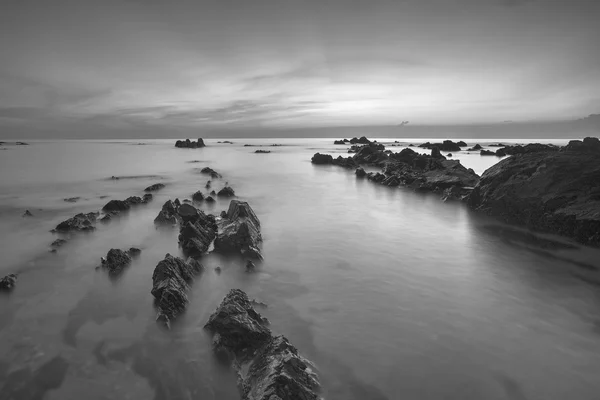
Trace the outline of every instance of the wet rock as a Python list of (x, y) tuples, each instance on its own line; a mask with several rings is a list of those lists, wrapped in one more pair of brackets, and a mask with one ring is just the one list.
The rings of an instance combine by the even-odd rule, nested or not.
[(476, 145), (466, 150), (469, 151), (478, 151), (482, 150), (482, 146), (478, 144), (476, 144)]
[(347, 143), (342, 140), (335, 140), (333, 144), (338, 145), (344, 145)]
[(443, 190), (441, 199), (445, 202), (450, 201), (461, 201), (470, 194), (473, 188), (469, 187), (452, 186)]
[(80, 213), (69, 219), (62, 222), (56, 226), (55, 230), (60, 232), (77, 231), (89, 231), (95, 229), (94, 225), (99, 214), (94, 212), (85, 214)]
[(206, 202), (211, 203), (215, 202), (215, 199), (211, 196), (207, 196), (205, 199)]
[(6, 291), (10, 291), (11, 290), (15, 287), (17, 279), (18, 279), (17, 274), (10, 274), (0, 279), (0, 290)]
[(266, 154), (272, 152), (268, 150), (259, 150), (261, 149), (257, 150), (253, 153), (262, 154)]
[(464, 142), (464, 141), (460, 141), (456, 143), (458, 146), (462, 147), (466, 147), (468, 146), (467, 143)]
[(50, 246), (53, 248), (58, 248), (62, 246), (67, 243), (67, 240), (59, 238), (53, 241)]
[(202, 192), (200, 191), (196, 191), (192, 196), (192, 200), (198, 202), (200, 202), (204, 200), (204, 196)]
[(111, 277), (116, 277), (120, 275), (126, 267), (130, 265), (131, 261), (132, 261), (130, 255), (126, 252), (122, 250), (118, 249), (110, 249), (107, 254), (106, 258), (103, 261), (101, 267), (107, 270)]
[(200, 172), (203, 174), (205, 174), (209, 175), (214, 179), (221, 178), (221, 175), (211, 168), (209, 167), (203, 167)]
[(481, 150), (480, 153), (481, 156), (496, 156), (496, 152), (491, 151), (487, 150)]
[(155, 218), (154, 223), (161, 225), (174, 225), (178, 223), (181, 219), (177, 212), (177, 211), (181, 205), (178, 199), (174, 201), (168, 200), (163, 206), (157, 217)]
[(235, 196), (235, 192), (234, 191), (231, 187), (227, 186), (226, 186), (220, 190), (217, 194), (217, 196), (222, 197), (233, 197)]
[(246, 264), (246, 272), (253, 272), (255, 270), (256, 266), (251, 260), (248, 260)]
[(202, 138), (198, 138), (196, 142), (192, 141), (189, 140), (191, 139), (181, 140), (177, 140), (175, 144), (175, 147), (180, 148), (201, 148), (205, 147), (205, 145)]
[(133, 247), (131, 247), (128, 251), (129, 256), (134, 257), (136, 257), (140, 255), (141, 253), (141, 249)]
[(210, 193), (211, 196), (216, 196), (216, 193), (213, 189)]
[[(195, 215), (190, 211), (186, 217), (183, 217), (184, 222), (182, 225), (178, 239), (180, 246), (185, 253), (190, 255), (199, 256), (206, 252), (209, 248), (216, 235), (217, 227), (214, 215), (206, 215), (203, 211), (194, 209)], [(181, 210), (185, 205), (182, 205), (179, 210)]]
[(26, 210), (22, 216), (23, 217), (31, 217), (34, 215), (28, 210)]
[(355, 174), (357, 177), (362, 178), (366, 176), (366, 171), (361, 167), (360, 167), (356, 169)]
[(147, 192), (152, 192), (160, 190), (164, 188), (165, 186), (165, 184), (161, 183), (156, 183), (145, 188), (144, 191)]
[(327, 154), (315, 153), (311, 159), (312, 164), (322, 165), (331, 164), (333, 163), (333, 158), (331, 155)]
[(479, 183), (468, 198), (469, 206), (512, 224), (524, 225), (530, 229), (567, 236), (587, 245), (600, 246), (600, 153), (564, 150), (559, 152), (551, 150), (517, 155), (504, 159), (484, 172)]
[(189, 301), (187, 295), (195, 276), (203, 270), (203, 266), (197, 261), (191, 258), (186, 261), (180, 258), (167, 254), (164, 259), (159, 262), (155, 268), (152, 278), (153, 282), (151, 293), (154, 297), (158, 313), (156, 319), (169, 327), (171, 322), (179, 315), (183, 313)]
[(584, 141), (576, 140), (571, 140), (566, 147), (562, 150), (565, 151), (581, 152), (592, 153), (600, 153), (600, 140), (595, 137), (587, 137), (582, 140)]
[(82, 198), (80, 197), (71, 197), (69, 198), (65, 198), (62, 200), (66, 202), (70, 202), (72, 203), (76, 202)]
[(226, 218), (222, 220), (218, 223), (218, 233), (214, 243), (215, 251), (223, 253), (231, 253), (254, 252), (258, 251), (259, 245), (262, 240), (260, 232), (260, 223), (256, 215), (248, 203), (236, 200), (231, 200)]
[(513, 146), (506, 146), (497, 150), (496, 150), (495, 154), (500, 157), (503, 157), (507, 155), (526, 154), (541, 152), (552, 152), (559, 151), (560, 148), (556, 146), (537, 143), (533, 143), (523, 146), (519, 145)]
[(438, 147), (440, 151), (450, 152), (454, 152), (462, 150), (461, 149), (460, 145), (450, 140), (445, 140), (441, 143), (433, 143), (427, 142), (420, 145), (418, 147), (424, 148), (431, 149), (434, 147)]

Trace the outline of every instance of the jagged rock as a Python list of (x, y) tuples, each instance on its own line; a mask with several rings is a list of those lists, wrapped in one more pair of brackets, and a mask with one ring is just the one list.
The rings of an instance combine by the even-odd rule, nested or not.
[(196, 191), (192, 196), (192, 200), (198, 202), (202, 201), (204, 200), (204, 196), (202, 192), (200, 191)]
[(115, 277), (119, 276), (127, 266), (129, 266), (131, 262), (131, 258), (129, 254), (123, 250), (117, 249), (110, 249), (107, 254), (105, 261), (101, 264), (104, 269), (107, 269), (110, 276)]
[(471, 148), (467, 149), (467, 151), (479, 151), (483, 149), (481, 145), (477, 144)]
[(113, 215), (117, 215), (119, 213), (117, 212), (111, 212), (113, 213), (108, 213), (103, 216), (100, 220), (103, 223), (107, 223), (111, 221)]
[(73, 203), (78, 201), (79, 199), (80, 201), (80, 197), (69, 197), (71, 198), (66, 198), (62, 199), (66, 202), (70, 202)]
[(153, 197), (154, 196), (150, 193), (147, 193), (143, 195), (142, 199), (142, 203), (144, 203), (144, 204), (149, 202), (152, 201)]
[(333, 162), (333, 158), (332, 156), (328, 154), (323, 154), (317, 153), (315, 154), (314, 154), (311, 160), (312, 163), (315, 164), (323, 165), (328, 164), (332, 164)]
[(386, 178), (387, 177), (383, 174), (378, 172), (375, 173), (371, 172), (367, 174), (367, 179), (378, 183), (383, 182)]
[(164, 188), (165, 186), (165, 184), (161, 183), (158, 183), (151, 185), (144, 189), (145, 192), (151, 192), (160, 190)]
[(233, 197), (235, 196), (235, 192), (234, 191), (231, 187), (227, 186), (226, 186), (220, 190), (217, 194), (217, 196), (222, 197)]
[(496, 150), (495, 154), (500, 157), (503, 157), (507, 155), (525, 154), (541, 152), (550, 152), (559, 151), (560, 148), (556, 146), (537, 143), (533, 143), (522, 146), (518, 145), (514, 146), (506, 146), (497, 150)]
[(13, 289), (16, 284), (16, 282), (18, 278), (17, 274), (10, 274), (0, 279), (0, 290), (9, 291)]
[(362, 178), (366, 176), (366, 171), (362, 168), (361, 167), (356, 169), (355, 174), (357, 177)]
[(479, 183), (468, 198), (468, 204), (473, 208), (497, 217), (506, 222), (521, 225), (539, 231), (555, 233), (573, 238), (582, 243), (600, 247), (600, 153), (572, 151), (568, 147), (559, 152), (553, 150), (517, 155), (504, 159), (484, 172)]
[(221, 175), (211, 168), (209, 167), (204, 167), (200, 172), (203, 174), (207, 174), (209, 175), (214, 179), (221, 178)]
[(177, 211), (181, 205), (178, 199), (174, 201), (168, 200), (163, 206), (157, 217), (155, 218), (154, 223), (159, 224), (173, 225), (178, 223), (181, 219), (177, 212)]
[(188, 139), (184, 140), (177, 140), (175, 144), (175, 147), (180, 148), (200, 148), (205, 147), (205, 145), (202, 138), (198, 138), (196, 142), (192, 141)]
[[(217, 227), (214, 215), (206, 215), (203, 211), (194, 209), (195, 213), (185, 211), (187, 215), (182, 217), (184, 222), (180, 230), (180, 233), (178, 238), (180, 246), (185, 254), (196, 255), (201, 255), (207, 251), (216, 235)], [(187, 205), (182, 205), (179, 210), (180, 210)]]
[(335, 140), (333, 144), (338, 145), (344, 145), (347, 143), (342, 140)]
[(350, 169), (354, 169), (358, 167), (358, 163), (351, 157), (346, 158), (339, 156), (335, 159), (334, 159), (332, 163), (339, 166)]
[(28, 210), (26, 210), (22, 216), (23, 217), (31, 217), (34, 215)]
[(461, 187), (456, 185), (448, 188), (444, 189), (441, 199), (445, 202), (454, 200), (458, 201), (462, 201), (467, 196), (470, 194), (473, 188), (471, 187)]
[(380, 164), (388, 159), (388, 155), (384, 153), (385, 147), (381, 144), (374, 142), (367, 145), (362, 146), (357, 150), (355, 155), (352, 157), (356, 163), (361, 164)]
[(95, 229), (94, 225), (99, 214), (92, 212), (86, 214), (80, 213), (69, 219), (62, 222), (56, 226), (55, 230), (60, 232), (75, 231), (89, 231)]
[(241, 254), (245, 257), (258, 260), (263, 260), (263, 257), (259, 249), (255, 247), (247, 247), (249, 248), (242, 249)]
[(155, 304), (158, 310), (157, 319), (169, 327), (172, 320), (173, 320), (185, 310), (189, 301), (187, 295), (195, 276), (201, 272), (204, 267), (197, 261), (189, 258), (187, 262), (180, 258), (168, 254), (156, 266), (152, 277), (153, 285), (151, 292), (155, 299)]
[(491, 151), (487, 150), (481, 150), (480, 153), (481, 156), (496, 156), (496, 152)]
[(258, 251), (259, 245), (262, 240), (260, 232), (260, 223), (256, 215), (248, 203), (236, 200), (231, 200), (226, 218), (220, 221), (218, 225), (218, 233), (214, 243), (215, 251), (224, 253), (249, 251), (251, 252)]
[(215, 199), (211, 196), (207, 196), (205, 199), (206, 202), (211, 203), (215, 202)]
[(368, 144), (372, 142), (369, 140), (364, 136), (363, 136), (359, 138), (357, 138), (355, 137), (349, 140), (349, 143), (352, 144)]

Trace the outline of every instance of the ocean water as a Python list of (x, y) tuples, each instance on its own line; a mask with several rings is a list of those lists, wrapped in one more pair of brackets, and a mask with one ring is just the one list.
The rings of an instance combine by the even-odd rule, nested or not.
[[(18, 285), (12, 293), (0, 293), (0, 399), (239, 399), (232, 371), (212, 356), (209, 336), (202, 327), (230, 288), (239, 288), (269, 306), (257, 310), (270, 319), (273, 332), (286, 335), (318, 367), (325, 399), (363, 400), (404, 399), (529, 399), (598, 399), (600, 388), (600, 287), (588, 282), (597, 279), (589, 269), (600, 266), (600, 252), (562, 239), (512, 228), (466, 209), (463, 204), (441, 202), (437, 195), (416, 193), (404, 188), (388, 188), (355, 178), (353, 172), (338, 167), (312, 165), (309, 158), (316, 152), (344, 153), (346, 146), (334, 146), (331, 139), (231, 139), (235, 144), (219, 144), (212, 138), (204, 149), (175, 149), (171, 140), (99, 141), (34, 141), (28, 146), (4, 146), (0, 154), (0, 276), (18, 271)], [(198, 172), (207, 165), (224, 175), (212, 183), (216, 191), (228, 181), (240, 199), (250, 202), (262, 224), (264, 260), (254, 273), (245, 273), (242, 259), (209, 255), (202, 260), (207, 270), (194, 282), (187, 312), (167, 331), (156, 324), (150, 285), (154, 268), (167, 252), (178, 256), (177, 229), (155, 229), (153, 221), (165, 200), (189, 198), (206, 184), (207, 176)], [(55, 253), (49, 253), (49, 244), (58, 237), (49, 230), (76, 213), (99, 210), (108, 200), (143, 194), (143, 188), (158, 181), (167, 185), (150, 204), (140, 206), (89, 234), (75, 234)], [(96, 268), (110, 248), (140, 247), (143, 252), (117, 281)], [(453, 156), (480, 174), (499, 159), (461, 152)], [(215, 214), (228, 208), (228, 200), (200, 207)], [(408, 144), (426, 141), (401, 139), (397, 151)], [(271, 154), (253, 154), (257, 148), (272, 150)], [(63, 198), (82, 197), (77, 203), (63, 202)], [(21, 217), (27, 208), (34, 217)]]

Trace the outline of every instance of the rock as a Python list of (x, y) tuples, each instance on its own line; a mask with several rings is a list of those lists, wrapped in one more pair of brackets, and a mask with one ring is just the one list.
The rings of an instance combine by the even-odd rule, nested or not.
[(207, 174), (209, 175), (214, 179), (221, 178), (221, 175), (211, 168), (209, 167), (203, 167), (200, 172), (203, 174)]
[(175, 201), (168, 200), (163, 206), (157, 217), (155, 219), (153, 223), (163, 225), (174, 225), (178, 223), (181, 218), (177, 212), (177, 211), (181, 205), (177, 198)]
[(268, 150), (259, 150), (261, 149), (257, 150), (253, 153), (262, 154), (266, 154), (272, 152)]
[(211, 196), (207, 196), (205, 199), (206, 202), (210, 203), (215, 202), (215, 199)]
[(431, 148), (431, 156), (435, 158), (444, 158), (444, 157), (441, 153), (439, 148), (436, 146), (435, 146)]
[(235, 195), (234, 191), (231, 187), (227, 186), (226, 186), (220, 190), (217, 194), (217, 196), (222, 197), (234, 197)]
[(145, 188), (144, 191), (147, 192), (152, 192), (160, 190), (164, 188), (165, 186), (165, 184), (161, 183), (156, 183)]
[(469, 206), (510, 223), (522, 225), (534, 230), (559, 234), (570, 237), (584, 244), (600, 247), (600, 153), (572, 151), (566, 149), (559, 152), (555, 151), (537, 152), (512, 156), (501, 161), (484, 172), (479, 183), (468, 198)]
[(587, 137), (582, 141), (578, 140), (574, 140), (570, 141), (568, 145), (562, 151), (586, 152), (591, 153), (600, 153), (600, 140), (595, 137)]
[(181, 202), (185, 203), (189, 203), (187, 204), (192, 203), (192, 201), (188, 199), (185, 199)]
[(221, 272), (221, 268), (220, 266), (216, 266), (218, 267), (214, 267), (216, 268), (214, 269), (217, 274), (220, 274)]
[[(183, 218), (184, 222), (182, 225), (178, 239), (180, 246), (185, 254), (197, 256), (204, 254), (208, 249), (216, 235), (217, 227), (214, 215), (206, 215), (203, 211), (193, 209), (197, 211), (193, 216), (190, 211), (189, 215)], [(179, 210), (181, 210), (185, 205), (182, 205)]]
[(456, 200), (457, 201), (461, 201), (470, 194), (473, 188), (469, 187), (451, 186), (451, 187), (444, 189), (443, 193), (441, 198), (444, 202)]
[(184, 140), (177, 140), (175, 144), (175, 147), (180, 148), (201, 148), (205, 147), (205, 145), (202, 138), (198, 138), (196, 142), (192, 141), (188, 139)]
[(434, 147), (438, 147), (440, 151), (450, 152), (454, 152), (462, 150), (461, 149), (460, 145), (450, 140), (445, 140), (441, 143), (433, 143), (427, 142), (420, 145), (418, 147), (424, 148), (431, 149)]
[(481, 150), (480, 153), (481, 156), (496, 156), (496, 152), (488, 151), (490, 150)]
[(513, 146), (506, 146), (497, 150), (495, 154), (500, 157), (503, 157), (507, 155), (525, 154), (541, 152), (550, 152), (559, 151), (560, 148), (556, 146), (537, 143), (534, 143), (523, 146), (519, 145)]
[(53, 248), (57, 248), (62, 246), (68, 242), (64, 239), (59, 238), (52, 242), (50, 246)]
[(223, 218), (227, 218), (227, 212), (223, 210), (222, 212), (221, 210), (220, 217)]
[(127, 266), (129, 266), (131, 262), (131, 258), (128, 253), (119, 249), (110, 249), (107, 254), (106, 261), (102, 263), (102, 267), (108, 270), (110, 276), (115, 277), (119, 276)]
[(151, 193), (147, 193), (143, 195), (142, 199), (142, 203), (145, 204), (153, 200), (153, 195)]
[(471, 148), (467, 149), (467, 151), (477, 151), (482, 150), (482, 146), (478, 144), (477, 144)]
[(335, 140), (333, 144), (336, 145), (345, 145), (346, 143), (345, 141), (341, 140)]
[(17, 142), (14, 144), (19, 145), (29, 145), (28, 143), (24, 142)]
[(466, 147), (468, 146), (467, 143), (464, 142), (464, 141), (460, 141), (456, 143), (458, 146), (462, 147)]
[(119, 213), (107, 213), (99, 220), (103, 223), (107, 223), (111, 221), (113, 215), (117, 215)]
[(362, 168), (361, 167), (356, 169), (355, 174), (357, 177), (362, 178), (366, 176), (366, 171)]
[(62, 200), (66, 202), (70, 202), (72, 203), (76, 202), (82, 198), (78, 197), (71, 197), (69, 198), (65, 198)]
[(358, 163), (351, 157), (343, 158), (345, 157), (338, 156), (337, 158), (333, 160), (333, 164), (336, 165), (346, 168), (350, 169), (354, 169), (358, 167)]
[(356, 164), (373, 164), (377, 165), (384, 162), (388, 159), (388, 155), (384, 153), (385, 147), (381, 144), (380, 144), (374, 142), (370, 144), (362, 146), (357, 150), (356, 154), (352, 157)]
[(94, 225), (99, 214), (92, 212), (86, 214), (80, 213), (69, 219), (64, 221), (57, 225), (55, 229), (60, 232), (75, 231), (89, 231), (95, 229)]
[(189, 204), (183, 204), (177, 209), (177, 213), (181, 218), (184, 223), (189, 221), (193, 222), (197, 221), (199, 217), (199, 213), (197, 209), (193, 206)]
[(195, 276), (203, 270), (203, 266), (195, 260), (191, 259), (187, 262), (180, 258), (168, 254), (156, 266), (152, 277), (153, 285), (151, 292), (155, 299), (155, 305), (158, 311), (157, 320), (169, 327), (172, 320), (173, 320), (185, 310), (189, 301), (187, 295)]
[(254, 263), (250, 260), (248, 260), (246, 264), (246, 272), (252, 272), (254, 271), (256, 267)]
[(241, 254), (245, 257), (258, 260), (263, 260), (263, 257), (259, 249), (255, 247), (250, 246), (250, 247), (242, 249)]
[(233, 142), (229, 141), (220, 141), (216, 143), (230, 144), (233, 144)]
[(23, 217), (31, 217), (33, 216), (31, 212), (28, 210), (26, 210), (22, 216)]
[(211, 182), (212, 181), (208, 180), (205, 186), (206, 189), (209, 189), (211, 186)]
[(328, 164), (332, 164), (333, 162), (333, 158), (330, 154), (325, 154), (315, 153), (311, 159), (311, 162), (314, 164), (323, 165)]
[(218, 225), (218, 233), (214, 243), (215, 251), (223, 253), (240, 253), (247, 251), (254, 253), (258, 252), (259, 246), (262, 239), (260, 232), (260, 223), (256, 215), (248, 203), (236, 200), (231, 200), (226, 219), (221, 220)]
[(200, 202), (204, 200), (204, 196), (202, 192), (200, 191), (196, 191), (192, 196), (192, 200), (198, 202)]
[(0, 279), (0, 290), (7, 291), (9, 291), (13, 289), (16, 284), (16, 282), (18, 278), (17, 274), (10, 274)]
[(141, 253), (141, 249), (133, 247), (131, 247), (128, 251), (129, 256), (134, 257), (136, 257), (140, 255)]
[(445, 156), (447, 157), (451, 157), (454, 155), (451, 153), (449, 153)]
[(360, 137), (362, 138), (357, 139), (356, 137), (352, 138), (349, 142), (351, 144), (368, 144), (372, 142), (369, 140), (364, 136)]
[(102, 210), (106, 212), (118, 211), (122, 211), (129, 210), (131, 206), (129, 202), (121, 200), (112, 200), (103, 206)]
[(224, 351), (232, 355), (242, 362), (250, 359), (254, 353), (267, 343), (271, 338), (271, 333), (266, 320), (259, 313), (255, 311), (246, 293), (238, 289), (232, 289), (225, 297), (214, 313), (210, 316), (205, 328), (211, 331), (215, 336), (213, 342), (215, 351)]

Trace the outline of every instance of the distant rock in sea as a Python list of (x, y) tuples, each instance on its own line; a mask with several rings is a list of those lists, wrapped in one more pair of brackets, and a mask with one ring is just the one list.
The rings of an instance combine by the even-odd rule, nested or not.
[(201, 148), (205, 147), (205, 144), (203, 140), (204, 139), (198, 138), (196, 142), (192, 141), (190, 141), (190, 139), (181, 140), (177, 140), (175, 144), (175, 147), (180, 148)]
[(161, 183), (156, 183), (145, 188), (144, 191), (147, 192), (151, 192), (160, 190), (164, 188), (165, 186), (165, 184)]

